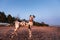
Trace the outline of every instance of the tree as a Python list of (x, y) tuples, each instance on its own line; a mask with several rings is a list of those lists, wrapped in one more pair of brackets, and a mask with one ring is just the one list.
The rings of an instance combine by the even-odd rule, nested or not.
[(6, 16), (4, 12), (0, 12), (0, 22), (6, 22)]
[(10, 14), (7, 16), (7, 21), (8, 23), (12, 23), (13, 22), (12, 17)]
[(42, 26), (49, 26), (49, 25), (43, 22), (41, 22)]

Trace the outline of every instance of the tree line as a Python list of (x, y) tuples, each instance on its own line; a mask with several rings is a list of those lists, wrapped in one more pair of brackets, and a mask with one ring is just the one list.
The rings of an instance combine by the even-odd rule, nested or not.
[[(4, 12), (0, 12), (0, 23), (8, 23), (13, 24), (16, 19), (17, 18), (13, 17), (9, 14), (10, 15), (6, 15)], [(43, 22), (40, 23), (35, 21), (32, 23), (36, 26), (49, 26), (49, 25)], [(27, 21), (26, 19), (21, 20), (19, 17), (18, 20), (19, 22), (24, 21), (28, 22)]]

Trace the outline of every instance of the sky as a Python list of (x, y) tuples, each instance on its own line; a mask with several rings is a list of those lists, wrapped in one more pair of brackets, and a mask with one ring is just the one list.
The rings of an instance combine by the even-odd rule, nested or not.
[(10, 14), (14, 17), (19, 17), (20, 19), (24, 19), (28, 20), (29, 19), (29, 15), (35, 15), (35, 17), (34, 21), (41, 22), (45, 22), (46, 24), (53, 25), (60, 25), (60, 0), (0, 0), (0, 10), (1, 12), (5, 12), (6, 15)]

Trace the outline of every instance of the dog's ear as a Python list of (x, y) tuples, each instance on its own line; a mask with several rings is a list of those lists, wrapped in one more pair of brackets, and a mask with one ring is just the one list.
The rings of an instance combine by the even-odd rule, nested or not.
[(35, 18), (34, 14), (33, 17)]
[(31, 15), (30, 16), (31, 18)]

